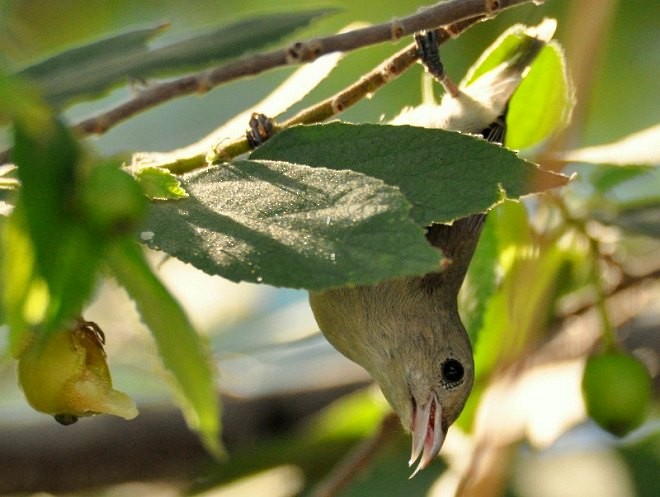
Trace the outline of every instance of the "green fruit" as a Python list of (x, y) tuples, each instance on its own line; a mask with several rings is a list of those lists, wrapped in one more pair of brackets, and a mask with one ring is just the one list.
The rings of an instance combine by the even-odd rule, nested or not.
[(587, 362), (582, 381), (582, 390), (588, 414), (600, 426), (607, 431), (618, 436), (623, 436), (641, 424), (644, 420), (650, 406), (652, 394), (651, 378), (643, 364), (632, 356), (618, 352), (608, 352), (603, 354), (590, 357)]
[(139, 185), (132, 176), (113, 164), (103, 164), (93, 168), (83, 186), (83, 202), (86, 216), (95, 228), (106, 235), (126, 234), (135, 229), (146, 213), (147, 201)]

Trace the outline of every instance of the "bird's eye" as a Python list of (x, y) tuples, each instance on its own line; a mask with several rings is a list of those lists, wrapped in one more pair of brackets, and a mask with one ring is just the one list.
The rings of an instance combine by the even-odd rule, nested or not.
[(68, 414), (56, 414), (55, 416), (54, 414), (54, 419), (59, 423), (65, 426), (67, 426), (75, 423), (78, 421), (78, 417), (74, 415)]
[(442, 374), (443, 380), (450, 384), (455, 384), (459, 382), (463, 379), (464, 375), (464, 369), (461, 363), (457, 359), (450, 358), (443, 363), (442, 368)]

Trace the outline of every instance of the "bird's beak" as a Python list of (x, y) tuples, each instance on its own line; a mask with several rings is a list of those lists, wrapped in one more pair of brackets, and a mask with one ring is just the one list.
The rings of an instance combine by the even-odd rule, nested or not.
[(417, 467), (410, 477), (414, 477), (418, 471), (425, 468), (437, 455), (441, 448), (445, 438), (445, 430), (442, 426), (442, 408), (434, 391), (427, 402), (421, 406), (413, 403), (412, 442), (412, 453), (408, 466), (412, 466), (421, 454), (421, 458)]

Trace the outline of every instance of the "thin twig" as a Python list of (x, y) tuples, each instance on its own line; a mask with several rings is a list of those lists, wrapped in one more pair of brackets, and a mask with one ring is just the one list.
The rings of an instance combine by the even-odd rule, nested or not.
[[(382, 63), (362, 77), (358, 81), (325, 100), (302, 111), (273, 129), (273, 134), (294, 125), (303, 124), (309, 124), (322, 122), (341, 113), (367, 96), (372, 95), (386, 84), (390, 82), (407, 70), (418, 60), (419, 56), (416, 44), (412, 43)], [(224, 140), (213, 147), (206, 158), (207, 162), (226, 161), (249, 151), (248, 140), (244, 137), (240, 137), (228, 142)], [(471, 26), (481, 20), (485, 19), (485, 15), (464, 20), (449, 26), (438, 29), (438, 43), (441, 44), (452, 38), (457, 36)], [(196, 162), (187, 161), (183, 163), (174, 163), (165, 167), (178, 174), (189, 171)]]
[(243, 77), (260, 73), (281, 66), (309, 62), (324, 54), (335, 52), (345, 52), (373, 44), (394, 40), (421, 30), (433, 29), (478, 16), (491, 16), (502, 10), (521, 4), (534, 2), (539, 4), (539, 0), (449, 0), (421, 10), (410, 16), (384, 23), (330, 36), (312, 39), (295, 43), (286, 48), (250, 56), (233, 61), (216, 68), (150, 87), (134, 98), (109, 111), (78, 123), (75, 128), (80, 134), (101, 134), (118, 123), (146, 109), (177, 97), (194, 93), (204, 93), (221, 84)]
[(367, 470), (369, 466), (382, 447), (391, 437), (399, 423), (398, 418), (393, 412), (382, 419), (378, 432), (374, 436), (366, 440), (357, 446), (343, 459), (315, 489), (312, 493), (312, 497), (334, 497), (343, 489), (349, 485), (362, 473)]
[[(322, 55), (334, 52), (346, 52), (370, 45), (387, 41), (394, 41), (420, 30), (436, 29), (441, 26), (455, 25), (469, 19), (491, 17), (501, 11), (526, 3), (542, 4), (544, 0), (449, 0), (421, 10), (413, 15), (381, 24), (334, 35), (297, 42), (286, 48), (253, 55), (238, 59), (217, 67), (171, 81), (151, 86), (141, 91), (133, 98), (112, 109), (82, 121), (72, 127), (81, 136), (104, 133), (114, 126), (143, 111), (178, 97), (198, 93), (204, 93), (221, 84), (244, 77), (258, 74), (277, 67), (310, 62)], [(10, 150), (5, 150), (0, 153), (0, 164), (9, 162)]]

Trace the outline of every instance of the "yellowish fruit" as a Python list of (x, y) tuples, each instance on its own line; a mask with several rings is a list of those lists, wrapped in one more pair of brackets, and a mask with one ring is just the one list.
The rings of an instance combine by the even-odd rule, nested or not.
[(22, 352), (18, 361), (18, 379), (28, 402), (35, 410), (52, 415), (62, 424), (70, 424), (76, 421), (78, 417), (104, 413), (131, 419), (137, 416), (138, 412), (132, 399), (125, 394), (112, 388), (112, 382), (103, 347), (103, 333), (92, 323), (79, 321), (70, 329), (55, 332), (43, 337), (34, 336), (31, 342)]

